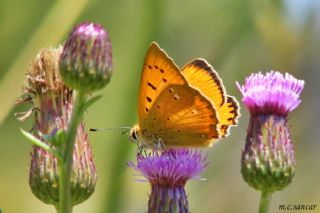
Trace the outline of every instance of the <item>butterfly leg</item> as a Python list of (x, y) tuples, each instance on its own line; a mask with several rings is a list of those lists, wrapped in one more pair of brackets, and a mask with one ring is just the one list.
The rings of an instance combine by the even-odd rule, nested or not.
[(161, 138), (159, 138), (156, 143), (155, 149), (158, 150), (165, 150), (165, 146)]
[(143, 155), (143, 151), (145, 151), (144, 146), (141, 144), (137, 143), (137, 150), (138, 154)]

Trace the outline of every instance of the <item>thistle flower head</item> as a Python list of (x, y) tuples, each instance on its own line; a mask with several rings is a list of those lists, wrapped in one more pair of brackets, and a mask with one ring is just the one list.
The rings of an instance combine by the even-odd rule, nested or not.
[(272, 71), (264, 75), (260, 73), (250, 75), (247, 79), (244, 86), (238, 85), (239, 89), (243, 95), (243, 101), (249, 110), (251, 115), (247, 133), (245, 148), (242, 153), (241, 170), (244, 180), (251, 186), (258, 190), (265, 192), (273, 192), (277, 190), (281, 190), (289, 184), (290, 184), (293, 178), (295, 169), (295, 161), (293, 145), (291, 141), (290, 134), (287, 124), (287, 117), (288, 113), (295, 109), (301, 102), (300, 97), (304, 84), (304, 80), (298, 80), (289, 74), (282, 75), (278, 72)]
[[(54, 137), (60, 132), (66, 130), (70, 119), (73, 105), (73, 98), (72, 100), (73, 91), (64, 84), (60, 76), (58, 63), (62, 48), (54, 49), (50, 48), (41, 50), (28, 68), (26, 76), (27, 79), (22, 98), (19, 102), (27, 102), (31, 104), (31, 109), (22, 116), (23, 120), (32, 114), (30, 112), (35, 111), (33, 134), (39, 139), (51, 146), (57, 146), (49, 139)], [(44, 202), (49, 204), (58, 205), (59, 199), (59, 181), (58, 160), (53, 154), (48, 152), (37, 146), (33, 146), (29, 178), (29, 184), (34, 195)], [(88, 198), (94, 191), (96, 180), (96, 172), (91, 150), (83, 122), (77, 131), (73, 156), (74, 161), (72, 170), (71, 183), (72, 201), (74, 205), (82, 202)]]
[(137, 165), (130, 163), (129, 165), (137, 171), (146, 178), (147, 178), (150, 183), (154, 185), (158, 185), (170, 187), (180, 186), (184, 186), (188, 180), (193, 179), (199, 179), (201, 174), (206, 166), (206, 158), (203, 158), (201, 152), (197, 150), (183, 149), (170, 149), (162, 152), (153, 151), (145, 156), (141, 154), (137, 154)]
[(237, 81), (237, 85), (243, 96), (242, 100), (252, 115), (253, 114), (274, 114), (286, 116), (290, 112), (296, 108), (301, 102), (300, 97), (300, 93), (302, 92), (304, 85), (304, 81), (296, 79), (291, 75), (287, 73), (284, 75), (276, 71), (272, 71), (265, 74), (265, 75), (260, 72), (251, 74), (245, 81), (245, 83), (242, 87)]
[(203, 157), (201, 151), (186, 149), (169, 149), (161, 152), (153, 151), (147, 154), (137, 154), (137, 164), (129, 163), (129, 165), (147, 179), (151, 185), (151, 193), (149, 198), (148, 211), (149, 213), (164, 212), (178, 212), (185, 213), (189, 212), (188, 201), (184, 186), (191, 179), (199, 179), (207, 164), (206, 157)]
[(108, 34), (101, 25), (89, 22), (86, 21), (76, 26), (70, 34), (63, 48), (63, 51), (60, 60), (60, 68), (62, 77), (66, 84), (74, 89), (86, 91), (86, 92), (101, 89), (109, 82), (112, 72), (112, 54), (111, 45)]

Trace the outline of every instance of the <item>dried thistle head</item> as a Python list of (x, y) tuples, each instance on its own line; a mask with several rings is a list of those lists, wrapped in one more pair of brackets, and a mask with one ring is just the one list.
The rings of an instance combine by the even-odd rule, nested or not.
[(44, 93), (48, 91), (52, 91), (56, 93), (59, 93), (64, 90), (70, 90), (65, 85), (62, 80), (60, 75), (58, 61), (62, 51), (62, 47), (61, 46), (57, 48), (45, 48), (40, 50), (36, 57), (29, 66), (26, 73), (27, 79), (27, 84), (26, 89), (36, 93), (40, 94)]
[[(56, 141), (57, 145), (49, 139), (54, 137), (60, 132), (66, 130), (70, 119), (73, 105), (73, 90), (65, 85), (60, 75), (59, 66), (58, 62), (62, 51), (62, 47), (58, 48), (46, 48), (41, 50), (29, 66), (26, 75), (26, 83), (23, 91), (22, 98), (17, 102), (22, 103), (27, 102), (31, 104), (30, 110), (23, 114), (19, 120), (23, 120), (30, 116), (34, 111), (34, 121), (33, 134), (45, 143), (51, 146), (56, 146), (61, 145), (62, 141)], [(58, 162), (57, 158), (50, 153), (37, 146), (33, 146), (31, 164), (29, 178), (29, 182), (32, 192), (42, 201), (49, 204), (58, 205), (59, 199), (59, 179)], [(85, 130), (83, 122), (78, 128), (73, 156), (74, 161), (72, 171), (71, 182), (72, 200), (74, 205), (82, 202), (91, 196), (94, 190), (96, 181), (96, 172), (94, 163), (92, 157), (92, 153)]]

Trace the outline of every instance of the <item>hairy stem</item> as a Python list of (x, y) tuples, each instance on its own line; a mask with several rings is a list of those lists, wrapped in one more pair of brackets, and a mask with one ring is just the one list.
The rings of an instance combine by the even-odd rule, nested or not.
[(59, 174), (60, 172), (59, 180), (60, 184), (59, 203), (60, 201), (59, 213), (72, 213), (72, 207), (71, 184), (71, 174), (72, 170), (73, 158), (74, 144), (78, 128), (81, 121), (83, 112), (82, 108), (84, 101), (84, 94), (80, 91), (74, 91), (75, 97), (71, 118), (69, 124), (67, 131), (67, 136), (64, 142), (63, 156), (61, 161), (59, 163)]

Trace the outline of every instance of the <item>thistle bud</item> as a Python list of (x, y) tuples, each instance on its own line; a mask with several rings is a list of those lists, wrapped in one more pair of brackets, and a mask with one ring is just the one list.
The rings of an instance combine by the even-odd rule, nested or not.
[[(60, 132), (64, 132), (67, 128), (71, 115), (73, 104), (73, 91), (64, 84), (60, 76), (58, 62), (62, 49), (61, 47), (56, 49), (42, 49), (29, 67), (26, 75), (27, 79), (22, 98), (22, 102), (29, 102), (35, 114), (33, 133), (40, 140), (52, 147), (59, 146), (59, 141), (53, 142), (48, 139), (56, 137)], [(32, 191), (35, 196), (45, 203), (57, 206), (59, 202), (59, 181), (58, 160), (53, 154), (48, 152), (37, 146), (33, 146), (29, 179), (29, 183)], [(92, 157), (92, 153), (85, 130), (83, 123), (78, 127), (73, 156), (73, 163), (71, 180), (71, 192), (73, 205), (80, 203), (89, 198), (94, 191), (96, 180), (96, 172), (94, 163)], [(22, 117), (26, 118), (29, 113)]]
[(190, 213), (188, 199), (184, 188), (186, 183), (191, 179), (199, 179), (200, 174), (203, 172), (207, 164), (206, 159), (202, 155), (200, 151), (189, 150), (185, 149), (173, 149), (167, 150), (161, 152), (153, 151), (151, 153), (143, 155), (142, 153), (137, 154), (137, 164), (129, 163), (129, 166), (133, 168), (150, 181), (151, 189), (148, 206), (148, 213), (159, 213), (163, 212), (174, 213), (172, 212), (186, 213)]
[(296, 162), (295, 160), (294, 151), (287, 122), (288, 113), (295, 109), (301, 102), (299, 98), (304, 86), (304, 81), (295, 79), (294, 77), (288, 74), (282, 75), (281, 73), (272, 71), (264, 75), (260, 73), (249, 76), (246, 80), (244, 86), (237, 85), (243, 96), (243, 101), (251, 115), (247, 134), (245, 147), (242, 153), (241, 170), (244, 180), (251, 186), (260, 191), (271, 193), (278, 190), (281, 190), (291, 183), (294, 175)]
[(88, 92), (101, 89), (110, 81), (112, 70), (112, 52), (111, 45), (108, 34), (101, 25), (88, 22), (83, 22), (75, 27), (69, 36), (63, 48), (63, 51), (59, 62), (61, 75), (66, 84), (74, 89)]

